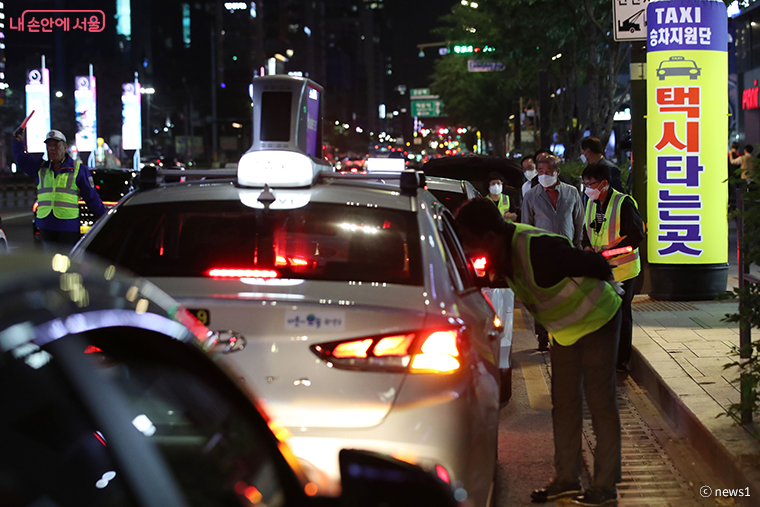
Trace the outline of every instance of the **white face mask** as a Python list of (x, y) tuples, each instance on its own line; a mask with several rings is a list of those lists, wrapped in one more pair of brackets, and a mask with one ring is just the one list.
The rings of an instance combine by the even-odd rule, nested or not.
[(543, 174), (538, 176), (539, 182), (544, 188), (546, 188), (554, 186), (557, 182), (557, 176), (556, 174), (552, 175), (543, 175)]
[(497, 195), (502, 193), (503, 188), (501, 184), (494, 184), (489, 186), (489, 191), (491, 195)]
[(592, 200), (598, 200), (602, 193), (602, 192), (607, 190), (608, 186), (606, 186), (601, 188), (597, 189), (586, 187), (584, 191), (587, 196)]
[(534, 169), (529, 170), (525, 171), (525, 176), (528, 181), (532, 180), (537, 174), (537, 171)]
[(585, 155), (581, 153), (580, 158), (583, 164), (587, 163), (587, 159)]
[(598, 199), (601, 193), (599, 189), (589, 188), (591, 187), (586, 187), (584, 191), (585, 193), (589, 198), (590, 199), (594, 201)]

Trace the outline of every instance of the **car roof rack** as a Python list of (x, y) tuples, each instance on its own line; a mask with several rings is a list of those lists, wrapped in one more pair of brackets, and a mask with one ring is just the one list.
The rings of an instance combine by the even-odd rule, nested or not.
[(426, 188), (426, 182), (425, 175), (422, 171), (414, 170), (406, 170), (398, 172), (376, 172), (361, 174), (349, 173), (351, 174), (331, 173), (325, 172), (318, 174), (315, 180), (315, 184), (330, 179), (335, 180), (358, 181), (399, 180), (399, 186), (403, 195), (416, 195), (417, 189), (422, 188)]

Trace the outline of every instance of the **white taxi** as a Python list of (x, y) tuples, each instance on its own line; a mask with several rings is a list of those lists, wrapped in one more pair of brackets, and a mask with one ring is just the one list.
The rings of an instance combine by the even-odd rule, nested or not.
[(217, 347), (247, 385), (252, 385), (272, 414), (293, 433), (289, 443), (297, 456), (336, 479), (339, 475), (338, 451), (350, 446), (380, 452), (437, 470), (439, 476), (458, 486), (458, 499), (483, 507), (491, 500), (496, 459), (499, 400), (499, 339), (504, 327), (474, 280), (473, 272), (456, 237), (451, 212), (424, 187), (424, 175), (413, 171), (392, 175), (344, 175), (323, 171), (313, 159), (296, 152), (250, 152), (241, 159), (236, 180), (190, 182), (134, 192), (108, 213), (75, 248), (73, 255), (94, 254), (146, 277), (181, 302), (212, 329), (221, 331)]

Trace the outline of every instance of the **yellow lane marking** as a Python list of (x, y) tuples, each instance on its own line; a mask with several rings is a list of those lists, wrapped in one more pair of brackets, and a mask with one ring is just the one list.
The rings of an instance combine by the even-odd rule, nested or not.
[(552, 407), (550, 391), (547, 386), (540, 364), (528, 362), (522, 362), (520, 366), (528, 394), (530, 407), (534, 409), (551, 409)]
[(529, 329), (526, 325), (522, 310), (522, 309), (518, 308), (514, 308), (513, 325), (513, 332), (526, 331)]

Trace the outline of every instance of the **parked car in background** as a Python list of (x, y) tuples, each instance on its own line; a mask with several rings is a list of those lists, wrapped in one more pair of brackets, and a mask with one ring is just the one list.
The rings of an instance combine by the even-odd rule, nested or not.
[(511, 210), (519, 215), (522, 201), (521, 187), (526, 180), (522, 172), (521, 167), (518, 161), (493, 156), (477, 155), (468, 154), (443, 157), (429, 160), (420, 169), (428, 176), (435, 176), (460, 180), (467, 180), (479, 191), (485, 195), (488, 191), (488, 177), (493, 171), (501, 174), (504, 179), (503, 193), (509, 196), (511, 205)]
[(123, 276), (111, 264), (73, 263), (68, 256), (27, 255), (6, 257), (0, 265), (0, 403), (4, 409), (0, 425), (0, 503), (3, 507), (52, 506), (113, 506), (188, 507), (264, 505), (286, 507), (362, 507), (436, 505), (452, 507), (457, 504), (450, 487), (432, 473), (392, 458), (355, 450), (341, 451), (342, 496), (322, 497), (319, 485), (312, 481), (286, 445), (287, 431), (265, 413), (258, 403), (216, 365), (209, 354), (226, 347), (161, 290), (146, 281)]
[[(94, 185), (106, 209), (107, 210), (116, 205), (121, 199), (135, 188), (136, 178), (139, 173), (131, 169), (111, 168), (102, 168), (98, 169), (90, 169)], [(85, 234), (92, 226), (95, 220), (93, 215), (87, 206), (84, 200), (79, 199), (80, 219), (80, 233)], [(40, 243), (39, 230), (36, 225), (36, 217), (33, 217), (32, 222), (35, 242)], [(33, 213), (35, 213), (39, 204), (35, 201), (32, 208)]]

